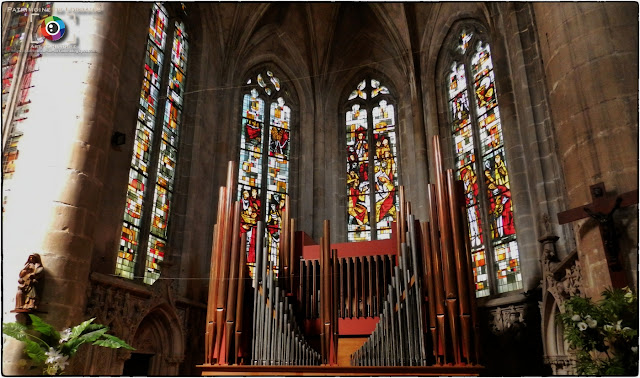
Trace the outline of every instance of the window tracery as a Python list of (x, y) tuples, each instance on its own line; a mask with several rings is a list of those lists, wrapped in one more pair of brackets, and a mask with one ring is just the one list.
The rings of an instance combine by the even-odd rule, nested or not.
[(450, 133), (453, 141), (455, 169), (457, 178), (463, 181), (466, 201), (467, 215), (477, 297), (487, 296), (493, 293), (502, 293), (522, 289), (522, 279), (514, 218), (514, 209), (505, 150), (490, 46), (475, 29), (465, 29), (458, 34), (459, 39), (447, 74), (447, 92)]
[[(188, 49), (188, 36), (183, 22), (176, 20), (171, 25), (168, 10), (159, 3), (153, 3), (147, 40), (143, 82), (140, 97), (133, 152), (129, 176), (121, 239), (116, 264), (115, 274), (132, 280), (136, 273), (136, 266), (140, 261), (140, 252), (145, 251), (143, 282), (152, 285), (160, 276), (161, 270), (159, 264), (166, 258), (168, 238), (168, 226), (174, 189), (180, 130), (182, 119), (184, 89)], [(165, 60), (167, 35), (171, 35), (171, 56), (169, 60)], [(156, 126), (156, 122), (161, 124), (161, 130)], [(168, 72), (164, 77), (162, 71)], [(166, 95), (160, 98), (160, 93)], [(160, 139), (156, 141), (156, 134)]]
[(270, 70), (264, 70), (246, 82), (248, 89), (243, 95), (241, 121), (238, 185), (238, 199), (241, 203), (241, 233), (247, 233), (246, 260), (252, 277), (254, 272), (256, 253), (256, 230), (258, 219), (265, 222), (265, 241), (272, 265), (277, 268), (279, 259), (278, 254), (282, 218), (285, 208), (285, 198), (288, 193), (292, 111), (288, 103), (288, 95), (279, 78)]
[(360, 81), (348, 97), (345, 115), (347, 155), (347, 223), (348, 241), (363, 241), (381, 239), (391, 238), (391, 224), (396, 218), (397, 191), (398, 179), (395, 119), (395, 108), (389, 89), (376, 79), (370, 78)]

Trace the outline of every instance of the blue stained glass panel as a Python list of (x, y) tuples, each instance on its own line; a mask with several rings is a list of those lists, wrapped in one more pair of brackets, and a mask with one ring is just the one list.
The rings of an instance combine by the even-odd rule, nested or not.
[(452, 67), (452, 71), (449, 75), (449, 99), (453, 98), (465, 90), (467, 86), (465, 70), (465, 66), (462, 64), (453, 63)]
[(289, 106), (284, 105), (284, 100), (280, 97), (277, 102), (271, 103), (270, 116), (270, 122), (271, 126), (275, 126), (286, 129), (289, 129), (289, 125), (291, 120), (291, 110)]
[(289, 170), (288, 161), (271, 157), (269, 157), (268, 166), (268, 174), (267, 189), (274, 192), (287, 193), (287, 186), (289, 174)]
[(240, 154), (239, 175), (238, 179), (239, 183), (251, 186), (260, 187), (262, 182), (262, 156), (261, 154), (241, 149)]
[(260, 122), (264, 122), (264, 101), (258, 97), (258, 94), (256, 90), (252, 90), (250, 94), (245, 94), (243, 101), (243, 111), (242, 116), (245, 118), (258, 121)]

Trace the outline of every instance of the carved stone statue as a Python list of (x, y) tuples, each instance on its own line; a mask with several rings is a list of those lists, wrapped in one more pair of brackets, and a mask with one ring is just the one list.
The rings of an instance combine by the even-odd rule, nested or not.
[(18, 291), (16, 297), (16, 307), (14, 311), (19, 312), (29, 312), (37, 309), (39, 304), (40, 298), (41, 284), (44, 277), (44, 268), (42, 264), (40, 255), (36, 253), (30, 255), (25, 265), (19, 274), (18, 287)]

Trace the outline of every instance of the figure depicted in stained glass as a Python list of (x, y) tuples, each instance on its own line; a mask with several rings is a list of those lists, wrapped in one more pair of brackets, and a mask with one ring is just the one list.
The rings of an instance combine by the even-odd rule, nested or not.
[(287, 149), (289, 141), (289, 131), (275, 127), (271, 127), (270, 153), (270, 156), (279, 155), (287, 155)]
[(514, 225), (510, 191), (503, 186), (501, 186), (493, 190), (494, 197), (490, 198), (490, 210), (493, 220), (492, 228), (493, 236), (495, 239), (515, 234), (515, 229)]
[(246, 134), (249, 144), (255, 145), (259, 146), (261, 142), (261, 132), (260, 123), (251, 120), (247, 120), (245, 124)]
[(247, 238), (249, 246), (249, 249), (247, 257), (247, 262), (255, 263), (255, 255), (256, 239), (255, 226), (257, 223), (257, 218), (259, 214), (259, 200), (252, 199), (247, 189), (243, 189), (241, 203), (242, 207), (241, 216), (241, 233), (247, 233)]
[(246, 110), (246, 118), (253, 119), (257, 120), (261, 118), (260, 115), (262, 111), (261, 110), (260, 101), (258, 97), (258, 93), (257, 90), (253, 89), (251, 91), (250, 101), (250, 105), (249, 109)]
[(368, 182), (368, 165), (367, 161), (358, 161), (358, 156), (353, 146), (347, 146), (348, 164), (348, 173), (353, 172), (358, 178), (359, 176), (360, 183), (364, 182)]
[(368, 144), (366, 140), (366, 131), (363, 127), (359, 127), (356, 131), (356, 138), (355, 151), (359, 159), (359, 160), (363, 160), (367, 158), (368, 148)]
[(480, 222), (480, 216), (478, 206), (476, 206), (479, 189), (478, 188), (477, 177), (473, 171), (468, 165), (460, 171), (461, 178), (463, 182), (465, 194), (465, 204), (467, 208), (467, 214), (469, 226), (469, 233), (471, 240), (472, 247), (481, 246), (483, 242), (482, 237), (482, 232)]
[(349, 196), (348, 213), (358, 225), (364, 225), (368, 224), (368, 212), (365, 204), (367, 199), (366, 193), (368, 192), (368, 187), (366, 182), (361, 183), (357, 173), (351, 170), (348, 174), (347, 183), (349, 186)]
[(285, 100), (281, 97), (277, 98), (277, 103), (272, 103), (272, 126), (276, 126), (281, 127), (286, 129), (289, 127), (290, 115), (290, 110), (288, 106), (285, 106)]
[(501, 154), (496, 154), (494, 158), (494, 178), (496, 185), (500, 186), (504, 186), (508, 189), (510, 189), (508, 174), (504, 161), (502, 158)]
[(469, 106), (467, 96), (467, 92), (465, 91), (458, 95), (452, 100), (451, 104), (452, 110), (452, 114), (455, 122), (459, 123), (468, 118), (469, 112)]
[(270, 250), (277, 250), (278, 245), (279, 241), (279, 229), (281, 222), (281, 214), (284, 209), (280, 208), (281, 202), (279, 199), (280, 195), (275, 194), (271, 197), (267, 214), (266, 225), (268, 242), (270, 246)]
[(396, 212), (395, 203), (395, 188), (393, 180), (393, 159), (382, 160), (374, 169), (376, 190), (376, 213), (377, 217), (376, 221), (379, 222), (386, 217), (389, 216), (393, 219), (395, 219)]
[(486, 106), (491, 103), (494, 97), (494, 84), (489, 76), (485, 76), (480, 82), (476, 89), (476, 94), (478, 102), (478, 108), (482, 108)]
[(389, 139), (383, 134), (374, 134), (374, 138), (376, 143), (376, 159), (380, 160), (385, 159), (393, 159), (391, 148), (389, 143)]
[(489, 170), (486, 168), (485, 173), (489, 193), (494, 196), (490, 198), (490, 214), (492, 218), (492, 235), (494, 239), (501, 238), (506, 236), (515, 234), (515, 228), (514, 224), (510, 190), (505, 185), (498, 185), (491, 175)]

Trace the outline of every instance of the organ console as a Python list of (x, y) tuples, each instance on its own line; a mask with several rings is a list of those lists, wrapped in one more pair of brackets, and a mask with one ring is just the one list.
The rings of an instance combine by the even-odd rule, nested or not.
[(329, 221), (324, 222), (323, 235), (317, 244), (302, 231), (296, 231), (295, 220), (290, 218), (288, 197), (282, 219), (278, 264), (268, 253), (264, 242), (265, 224), (258, 222), (254, 277), (250, 278), (243, 249), (246, 243), (239, 230), (240, 204), (232, 201), (236, 168), (233, 162), (229, 163), (227, 185), (220, 189), (217, 222), (214, 226), (205, 341), (205, 362), (200, 367), (204, 375), (478, 375), (480, 371), (478, 330), (470, 249), (461, 182), (455, 181), (451, 170), (443, 170), (438, 138), (433, 138), (433, 157), (436, 167), (435, 183), (428, 185), (425, 195), (429, 208), (429, 221), (419, 222), (411, 212), (411, 204), (406, 201), (404, 188), (400, 186), (397, 219), (392, 239), (355, 243), (331, 243)]

